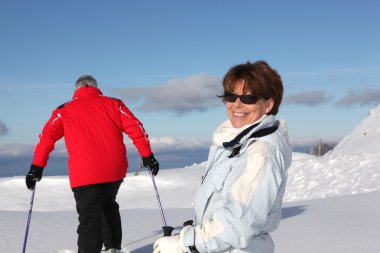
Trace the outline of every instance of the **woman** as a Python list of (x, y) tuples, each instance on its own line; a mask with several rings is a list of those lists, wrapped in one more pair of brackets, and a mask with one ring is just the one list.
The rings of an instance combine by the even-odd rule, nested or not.
[(228, 119), (216, 129), (201, 185), (196, 193), (195, 202), (195, 226), (187, 226), (182, 229), (179, 235), (164, 237), (156, 241), (154, 245), (154, 253), (183, 252), (243, 252), (266, 253), (274, 252), (274, 245), (269, 233), (273, 231), (278, 227), (281, 217), (282, 202), (287, 178), (287, 170), (291, 163), (292, 151), (288, 141), (287, 128), (283, 120), (279, 121), (274, 118), (277, 113), (282, 100), (283, 88), (280, 76), (265, 61), (238, 65), (233, 67), (228, 71), (223, 80), (224, 93), (222, 98), (227, 110)]

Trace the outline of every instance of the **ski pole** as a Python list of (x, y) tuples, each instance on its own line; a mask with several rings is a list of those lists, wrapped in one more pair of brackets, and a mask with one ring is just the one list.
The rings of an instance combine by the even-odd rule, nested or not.
[(155, 181), (154, 176), (150, 168), (148, 168), (149, 172), (149, 173), (151, 176), (152, 181), (156, 196), (156, 197), (160, 211), (163, 224), (163, 226), (162, 228), (164, 232), (164, 236), (170, 236), (174, 228), (170, 226), (167, 226), (167, 225), (164, 214), (160, 199), (157, 187)]
[(32, 212), (33, 206), (35, 192), (36, 186), (36, 184), (33, 188), (32, 195), (30, 203), (30, 205), (28, 217), (26, 228), (26, 230), (24, 240), (23, 249), (22, 253), (25, 253), (27, 241), (29, 229), (29, 227), (31, 219)]

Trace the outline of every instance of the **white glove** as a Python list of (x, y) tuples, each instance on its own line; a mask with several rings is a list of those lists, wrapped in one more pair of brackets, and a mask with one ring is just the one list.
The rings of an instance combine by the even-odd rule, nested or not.
[(153, 246), (153, 253), (183, 253), (182, 248), (181, 249), (179, 238), (181, 237), (178, 235), (173, 236), (163, 237), (155, 241), (154, 245)]
[(184, 246), (183, 245), (183, 238), (184, 234), (193, 226), (188, 225), (181, 229), (180, 234), (175, 235), (173, 236), (163, 237), (155, 241), (154, 245), (153, 246), (153, 253), (184, 253), (186, 250)]

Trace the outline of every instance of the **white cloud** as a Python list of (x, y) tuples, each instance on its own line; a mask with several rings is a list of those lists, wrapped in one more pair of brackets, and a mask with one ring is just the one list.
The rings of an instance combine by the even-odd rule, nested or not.
[(326, 137), (321, 138), (323, 137), (309, 136), (311, 137), (303, 137), (291, 138), (290, 141), (291, 145), (294, 146), (310, 146), (314, 145), (320, 141), (326, 142), (329, 143), (335, 143), (339, 142), (340, 138), (336, 138), (330, 137), (326, 138)]
[(355, 91), (351, 91), (345, 96), (339, 100), (335, 103), (337, 106), (346, 107), (358, 105), (359, 107), (370, 105), (378, 105), (380, 102), (380, 89), (379, 89), (367, 88), (369, 89), (364, 89)]
[(288, 95), (285, 99), (286, 104), (299, 104), (309, 106), (313, 106), (323, 104), (331, 100), (331, 96), (328, 95), (326, 91), (322, 90), (313, 90), (315, 91), (302, 92), (295, 94)]
[(291, 138), (290, 141), (291, 145), (294, 146), (311, 146), (318, 142), (320, 138), (318, 137), (298, 137), (296, 138)]
[(129, 103), (131, 102), (135, 102), (137, 109), (148, 112), (157, 111), (172, 111), (179, 115), (193, 111), (205, 111), (211, 108), (221, 105), (220, 99), (215, 96), (222, 93), (222, 87), (220, 78), (203, 74), (190, 76), (182, 79), (174, 79), (161, 86), (137, 88), (125, 88), (113, 89), (112, 92)]
[(33, 151), (33, 145), (27, 144), (7, 144), (5, 145), (0, 145), (0, 156), (4, 156), (8, 155), (13, 156), (21, 156), (30, 155)]
[[(341, 107), (359, 106), (361, 107), (371, 105), (378, 105), (380, 102), (380, 89), (370, 88), (365, 89), (350, 91), (342, 98), (336, 101), (335, 104), (336, 106)], [(286, 104), (294, 104), (310, 106), (314, 106), (326, 103), (332, 100), (332, 98), (326, 91), (322, 90), (313, 90), (315, 91), (302, 92), (286, 96), (284, 100)]]
[[(211, 141), (202, 140), (198, 139), (193, 139), (177, 138), (169, 136), (164, 136), (160, 137), (150, 138), (150, 142), (153, 150), (156, 152), (179, 151), (192, 150), (203, 149), (207, 149), (211, 146)], [(126, 143), (129, 148), (132, 144), (133, 145), (131, 140), (127, 138)]]
[(165, 137), (153, 138), (151, 139), (151, 143), (153, 147), (159, 150), (170, 150), (168, 149), (175, 150), (188, 150), (186, 149), (192, 150), (202, 148), (209, 148), (209, 147), (211, 143), (210, 141), (201, 140), (197, 139), (180, 139), (172, 137), (166, 136)]
[[(0, 157), (1, 155), (22, 156), (32, 156), (34, 153), (34, 146), (36, 145), (28, 144), (23, 144), (16, 143), (12, 144), (6, 144), (0, 145)], [(67, 152), (66, 148), (62, 139), (55, 144), (54, 150), (54, 154), (61, 155), (65, 155)]]

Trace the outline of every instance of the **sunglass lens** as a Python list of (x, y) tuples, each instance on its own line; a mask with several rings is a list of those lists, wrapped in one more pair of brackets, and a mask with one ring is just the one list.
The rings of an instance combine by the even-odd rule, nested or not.
[(225, 93), (224, 98), (227, 102), (235, 102), (238, 96), (234, 94), (226, 94)]
[(253, 94), (250, 94), (246, 95), (241, 95), (240, 98), (241, 102), (245, 104), (254, 104), (259, 100), (258, 96), (257, 96)]
[(232, 93), (228, 93), (224, 95), (223, 94), (224, 101), (230, 102), (233, 103), (239, 98), (242, 103), (247, 104), (255, 104), (259, 99), (259, 97), (258, 96), (254, 94), (238, 95)]

